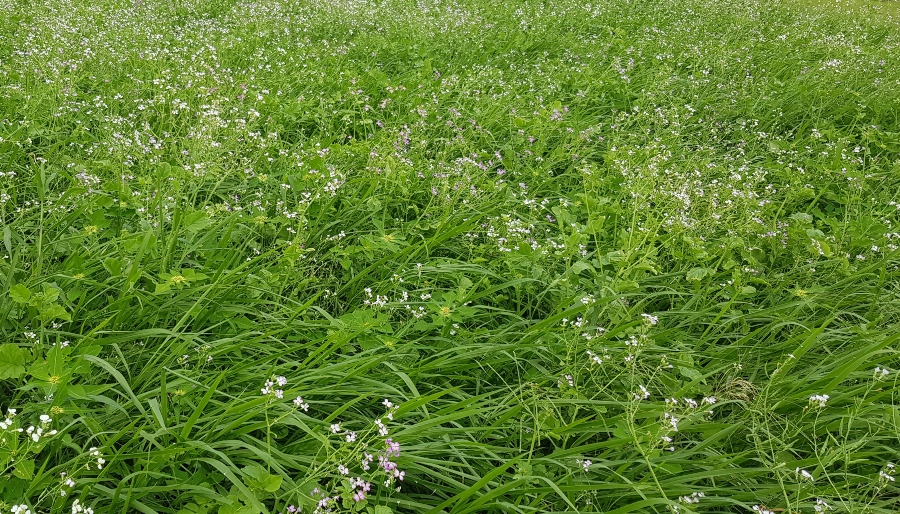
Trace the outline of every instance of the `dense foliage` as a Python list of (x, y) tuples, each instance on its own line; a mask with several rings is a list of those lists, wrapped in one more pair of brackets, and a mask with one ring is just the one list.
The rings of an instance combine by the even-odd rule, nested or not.
[(900, 495), (892, 466), (900, 457), (900, 12), (892, 2), (817, 3), (758, 0), (418, 0), (0, 0), (0, 513), (253, 513), (268, 512), (463, 513), (626, 512), (897, 512)]

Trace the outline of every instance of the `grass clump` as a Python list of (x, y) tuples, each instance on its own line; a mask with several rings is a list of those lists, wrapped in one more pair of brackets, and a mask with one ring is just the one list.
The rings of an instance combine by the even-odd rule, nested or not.
[(183, 2), (0, 0), (0, 481), (0, 512), (284, 513), (667, 512), (897, 512), (896, 462), (900, 460), (900, 258), (900, 29), (896, 7), (886, 2), (778, 3), (767, 0), (570, 1), (493, 3), (479, 0), (387, 1), (187, 0)]

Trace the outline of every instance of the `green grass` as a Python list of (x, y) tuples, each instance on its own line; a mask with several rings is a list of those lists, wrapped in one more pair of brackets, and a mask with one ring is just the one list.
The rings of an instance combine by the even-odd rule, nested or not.
[(772, 2), (768, 0), (550, 1), (97, 0), (0, 0), (0, 513), (219, 513), (300, 512), (431, 513), (898, 512), (900, 499), (893, 466), (900, 458), (900, 15), (892, 2)]

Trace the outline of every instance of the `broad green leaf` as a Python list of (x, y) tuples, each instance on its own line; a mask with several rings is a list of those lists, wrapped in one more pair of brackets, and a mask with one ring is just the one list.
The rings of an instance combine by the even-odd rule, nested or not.
[(261, 483), (263, 489), (268, 492), (274, 492), (280, 489), (283, 479), (283, 477), (279, 475), (268, 475)]
[(13, 344), (0, 344), (0, 379), (17, 378), (24, 374), (25, 370), (25, 352)]
[(711, 270), (707, 268), (699, 267), (695, 267), (688, 271), (685, 278), (689, 281), (699, 281), (708, 275), (709, 275)]
[(56, 301), (59, 297), (60, 290), (45, 282), (42, 285), (42, 293), (44, 302), (52, 302)]
[(29, 289), (22, 284), (16, 284), (10, 288), (10, 295), (13, 300), (18, 303), (28, 303), (31, 297), (31, 293)]
[(22, 459), (16, 461), (14, 467), (13, 474), (18, 477), (25, 480), (29, 480), (33, 477), (35, 466), (34, 460), (30, 459)]
[(184, 217), (183, 225), (184, 229), (190, 232), (195, 233), (200, 231), (212, 223), (212, 222), (203, 211), (195, 211), (188, 214)]
[(71, 315), (67, 312), (63, 306), (53, 303), (55, 304), (45, 305), (40, 308), (40, 317), (45, 320), (60, 319), (71, 321)]

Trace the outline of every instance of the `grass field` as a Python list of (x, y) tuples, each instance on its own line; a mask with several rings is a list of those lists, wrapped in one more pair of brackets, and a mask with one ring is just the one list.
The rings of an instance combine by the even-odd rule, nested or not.
[(0, 0), (0, 513), (255, 513), (728, 513), (900, 513), (900, 351), (900, 11), (896, 2), (728, 0)]

